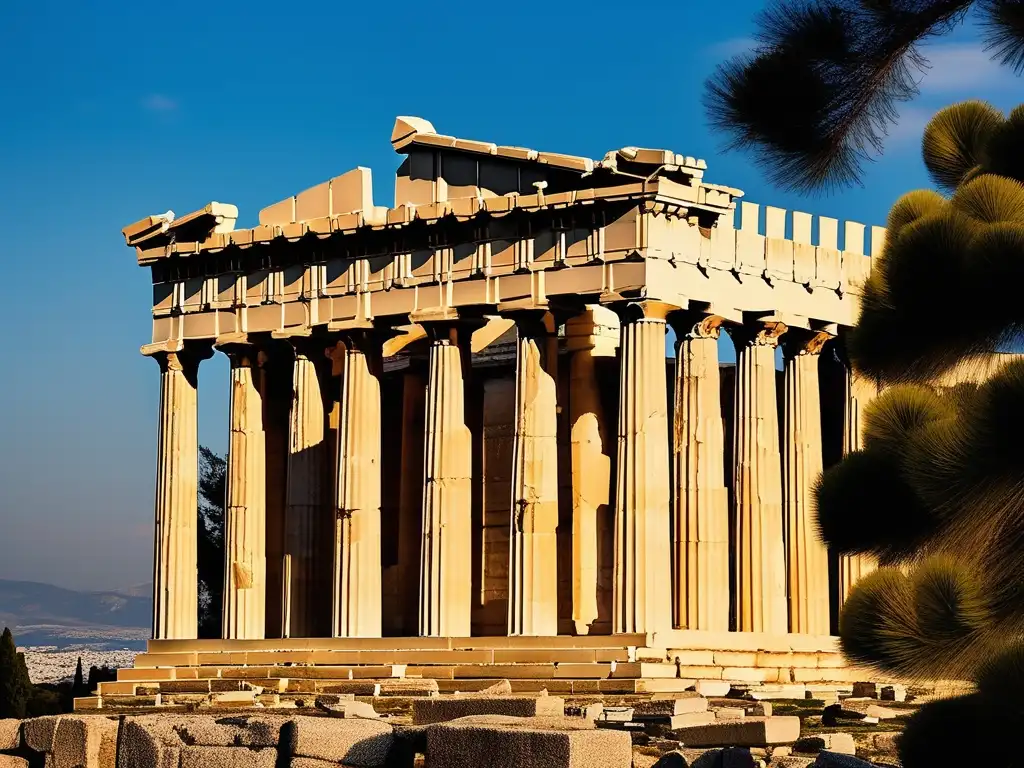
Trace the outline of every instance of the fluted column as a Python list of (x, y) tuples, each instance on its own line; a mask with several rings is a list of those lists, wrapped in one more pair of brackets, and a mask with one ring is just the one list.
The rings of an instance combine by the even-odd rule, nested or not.
[(461, 327), (457, 321), (425, 322), (430, 338), (425, 420), (422, 547), (421, 553), (419, 630), (421, 636), (470, 636), (472, 568), (471, 514), (472, 438), (466, 419), (464, 376), (468, 373), (470, 331)]
[(783, 472), (784, 530), (786, 553), (789, 631), (793, 633), (827, 635), (830, 627), (828, 551), (818, 535), (812, 495), (813, 486), (823, 468), (820, 397), (818, 368), (821, 350), (830, 335), (791, 328), (783, 338), (785, 394), (784, 407), (784, 440), (782, 448)]
[(607, 522), (611, 497), (611, 464), (612, 440), (606, 422), (596, 364), (597, 357), (615, 357), (619, 338), (618, 317), (606, 307), (593, 306), (566, 322), (566, 343), (571, 356), (569, 364), (569, 409), (573, 503), (572, 557), (572, 617), (577, 635), (587, 635), (599, 617), (607, 621), (607, 590), (601, 614), (602, 544), (607, 541), (612, 528)]
[(197, 376), (199, 362), (211, 353), (206, 349), (172, 349), (143, 347), (143, 353), (154, 357), (160, 365), (161, 377), (157, 456), (155, 508), (154, 601), (153, 638), (158, 639), (195, 639), (198, 632), (198, 578), (197, 567), (198, 483)]
[(666, 316), (674, 307), (658, 302), (646, 301), (627, 305), (621, 311), (621, 372), (619, 406), (615, 524), (615, 567), (613, 631), (617, 633), (647, 633), (671, 628), (669, 485), (669, 456), (665, 351)]
[[(878, 387), (874, 382), (859, 375), (853, 370), (848, 360), (844, 359), (846, 375), (845, 380), (844, 438), (843, 447), (844, 456), (852, 452), (863, 449), (863, 426), (862, 415), (865, 408), (878, 395)], [(844, 603), (852, 587), (862, 578), (878, 568), (877, 558), (869, 554), (841, 555), (839, 559), (839, 575), (840, 605)]]
[(553, 318), (542, 310), (528, 310), (512, 313), (517, 325), (517, 350), (509, 564), (508, 635), (554, 636), (558, 634), (557, 619), (557, 582), (558, 464), (556, 382), (545, 366), (549, 339), (553, 332)]
[(724, 631), (729, 629), (729, 537), (728, 494), (724, 476), (725, 446), (721, 404), (718, 347), (721, 318), (682, 312), (671, 316), (677, 339), (673, 454), (675, 466), (675, 487), (672, 523), (672, 548), (673, 626), (678, 628)]
[(782, 498), (775, 358), (779, 337), (787, 328), (781, 323), (767, 323), (729, 329), (737, 349), (734, 431), (734, 468), (736, 591), (737, 631), (783, 633), (787, 631), (786, 577), (782, 517)]
[(238, 345), (224, 348), (231, 361), (230, 436), (227, 469), (227, 500), (224, 533), (225, 571), (223, 615), (223, 638), (228, 639), (261, 639), (265, 636), (266, 580), (266, 439), (263, 423), (262, 372), (255, 347)]
[(379, 376), (380, 368), (380, 342), (371, 331), (349, 333), (334, 351), (342, 363), (334, 542), (334, 604), (333, 629), (335, 637), (380, 637), (382, 620), (381, 592), (381, 400)]
[(284, 637), (323, 637), (329, 632), (330, 613), (323, 594), (331, 588), (322, 577), (325, 571), (321, 553), (324, 540), (331, 535), (327, 507), (325, 475), (328, 460), (324, 391), (329, 372), (324, 370), (323, 344), (296, 341), (293, 368), (293, 397), (290, 417), (285, 522), (284, 589)]

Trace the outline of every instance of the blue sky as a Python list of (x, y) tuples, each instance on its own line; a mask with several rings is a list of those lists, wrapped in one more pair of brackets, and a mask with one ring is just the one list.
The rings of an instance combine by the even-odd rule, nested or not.
[[(759, 1), (650, 1), (634, 11), (609, 2), (290, 3), (234, 2), (183, 5), (128, 2), (83, 3), (15, 0), (6, 7), (0, 42), (0, 222), (3, 275), (0, 333), (0, 578), (21, 578), (91, 589), (123, 587), (150, 579), (157, 366), (137, 350), (149, 338), (148, 272), (137, 267), (118, 230), (146, 214), (173, 210), (184, 214), (213, 199), (238, 205), (241, 226), (252, 226), (260, 208), (360, 164), (373, 168), (376, 203), (390, 204), (396, 158), (388, 141), (396, 114), (422, 115), (446, 134), (596, 157), (624, 145), (666, 147), (708, 160), (707, 180), (743, 188), (748, 200), (881, 225), (891, 202), (909, 188), (928, 185), (917, 152), (922, 127), (934, 108), (975, 95), (1008, 109), (1018, 102), (1021, 82), (988, 61), (969, 27), (928, 49), (934, 67), (922, 81), (922, 97), (904, 108), (902, 120), (860, 187), (825, 198), (803, 198), (771, 189), (743, 155), (722, 155), (699, 103), (705, 79), (719, 59), (747, 47)], [(226, 450), (227, 364), (221, 356), (203, 365), (200, 399), (200, 440), (218, 450)]]

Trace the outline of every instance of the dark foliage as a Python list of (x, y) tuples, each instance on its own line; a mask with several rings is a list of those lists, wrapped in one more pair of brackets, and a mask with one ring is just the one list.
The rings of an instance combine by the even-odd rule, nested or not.
[(223, 535), (226, 498), (226, 460), (202, 445), (199, 450), (199, 511), (198, 532), (199, 636), (205, 638), (220, 638), (221, 634), (224, 570), (224, 546)]
[(880, 154), (887, 130), (896, 122), (898, 104), (917, 95), (917, 79), (929, 66), (917, 48), (923, 40), (952, 31), (973, 5), (981, 9), (985, 20), (986, 43), (996, 58), (1019, 72), (1024, 70), (1024, 5), (1017, 0), (775, 0), (758, 20), (757, 44), (750, 53), (723, 63), (706, 85), (705, 104), (711, 125), (728, 137), (727, 147), (752, 150), (756, 161), (776, 185), (799, 190), (826, 189), (858, 181), (865, 161)]
[(5, 628), (0, 639), (0, 718), (22, 718), (26, 716), (28, 702), (32, 692), (32, 686), (23, 654), (17, 652), (13, 636), (9, 628)]

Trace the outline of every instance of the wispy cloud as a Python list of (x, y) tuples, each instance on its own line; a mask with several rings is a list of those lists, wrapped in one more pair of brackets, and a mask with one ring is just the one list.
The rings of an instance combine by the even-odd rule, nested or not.
[(900, 108), (897, 122), (889, 127), (885, 142), (886, 147), (898, 145), (915, 145), (919, 146), (926, 126), (936, 111), (934, 108), (917, 106), (908, 104)]
[(145, 110), (156, 113), (166, 114), (176, 112), (179, 108), (178, 102), (174, 99), (163, 94), (153, 93), (145, 97), (142, 102), (142, 105)]
[(991, 58), (991, 53), (986, 51), (978, 43), (945, 43), (924, 47), (922, 52), (929, 62), (930, 66), (920, 79), (919, 87), (923, 95), (943, 95), (963, 90), (1003, 91), (1009, 88), (1020, 88), (1024, 81), (1014, 75), (1010, 68), (1002, 66)]
[(709, 54), (724, 59), (750, 52), (757, 45), (757, 41), (752, 38), (746, 37), (736, 37), (716, 42), (709, 45), (706, 49)]

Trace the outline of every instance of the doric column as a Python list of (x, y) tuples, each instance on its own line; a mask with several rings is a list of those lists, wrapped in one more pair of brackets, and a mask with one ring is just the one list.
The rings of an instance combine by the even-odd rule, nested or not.
[(381, 402), (379, 374), (381, 369), (380, 340), (372, 330), (348, 332), (332, 353), (341, 365), (341, 387), (334, 534), (334, 596), (333, 629), (335, 637), (380, 637), (382, 616), (381, 599)]
[(790, 328), (783, 339), (785, 392), (784, 409), (784, 439), (782, 449), (783, 473), (784, 531), (786, 554), (789, 629), (791, 633), (829, 635), (830, 617), (828, 551), (818, 535), (812, 496), (813, 485), (823, 470), (822, 441), (818, 367), (821, 349), (830, 337), (827, 333)]
[(545, 366), (552, 351), (547, 342), (554, 332), (552, 316), (543, 310), (526, 310), (513, 313), (517, 328), (517, 351), (509, 559), (508, 635), (557, 636), (557, 586), (558, 460), (556, 382)]
[(425, 420), (422, 548), (421, 553), (419, 631), (421, 636), (469, 636), (471, 620), (472, 564), (471, 512), (472, 436), (466, 421), (465, 388), (464, 376), (468, 373), (470, 331), (455, 320), (437, 320), (424, 323), (430, 337)]
[(728, 495), (724, 476), (725, 446), (721, 404), (718, 347), (721, 318), (681, 312), (670, 317), (676, 333), (676, 373), (673, 450), (675, 469), (674, 505), (672, 519), (672, 548), (673, 627), (688, 629), (727, 631), (729, 627), (729, 532)]
[(758, 324), (729, 329), (737, 350), (734, 430), (734, 468), (736, 591), (737, 619), (737, 631), (783, 633), (787, 631), (786, 579), (782, 516), (782, 500), (775, 357), (779, 337), (787, 328), (781, 323)]
[(260, 639), (265, 636), (266, 618), (266, 437), (263, 424), (262, 372), (256, 348), (242, 343), (223, 347), (231, 361), (230, 436), (227, 469), (227, 499), (224, 532), (225, 570), (223, 616), (223, 638), (228, 639)]
[[(844, 456), (855, 451), (863, 449), (863, 428), (862, 415), (865, 408), (878, 395), (878, 387), (874, 382), (859, 375), (855, 372), (847, 359), (842, 355), (846, 373), (845, 381), (846, 385), (844, 417), (844, 437), (843, 448)], [(839, 557), (839, 574), (840, 606), (844, 603), (850, 591), (856, 582), (878, 568), (877, 558), (869, 554), (843, 555)]]
[(619, 405), (615, 529), (615, 565), (613, 633), (648, 633), (671, 628), (669, 456), (665, 352), (666, 314), (677, 307), (653, 301), (630, 303), (621, 309), (621, 371)]
[(161, 377), (156, 475), (153, 634), (154, 639), (196, 639), (198, 631), (197, 532), (198, 506), (197, 374), (199, 362), (211, 355), (208, 348), (169, 349), (163, 345), (143, 346), (142, 353), (154, 357), (160, 365)]
[(283, 624), (285, 637), (322, 637), (329, 633), (330, 612), (323, 593), (330, 593), (322, 561), (323, 544), (331, 534), (325, 481), (328, 461), (327, 426), (324, 397), (329, 371), (325, 370), (324, 343), (294, 339), (293, 395), (290, 419), (286, 493)]
[(597, 357), (615, 357), (619, 339), (618, 317), (606, 307), (592, 306), (566, 322), (566, 344), (571, 355), (569, 365), (569, 413), (571, 453), (573, 519), (572, 540), (572, 617), (577, 635), (587, 635), (600, 616), (607, 622), (607, 597), (602, 614), (599, 592), (601, 583), (602, 545), (610, 536), (612, 527), (607, 522), (611, 497), (611, 464), (612, 440), (606, 420), (596, 365)]

